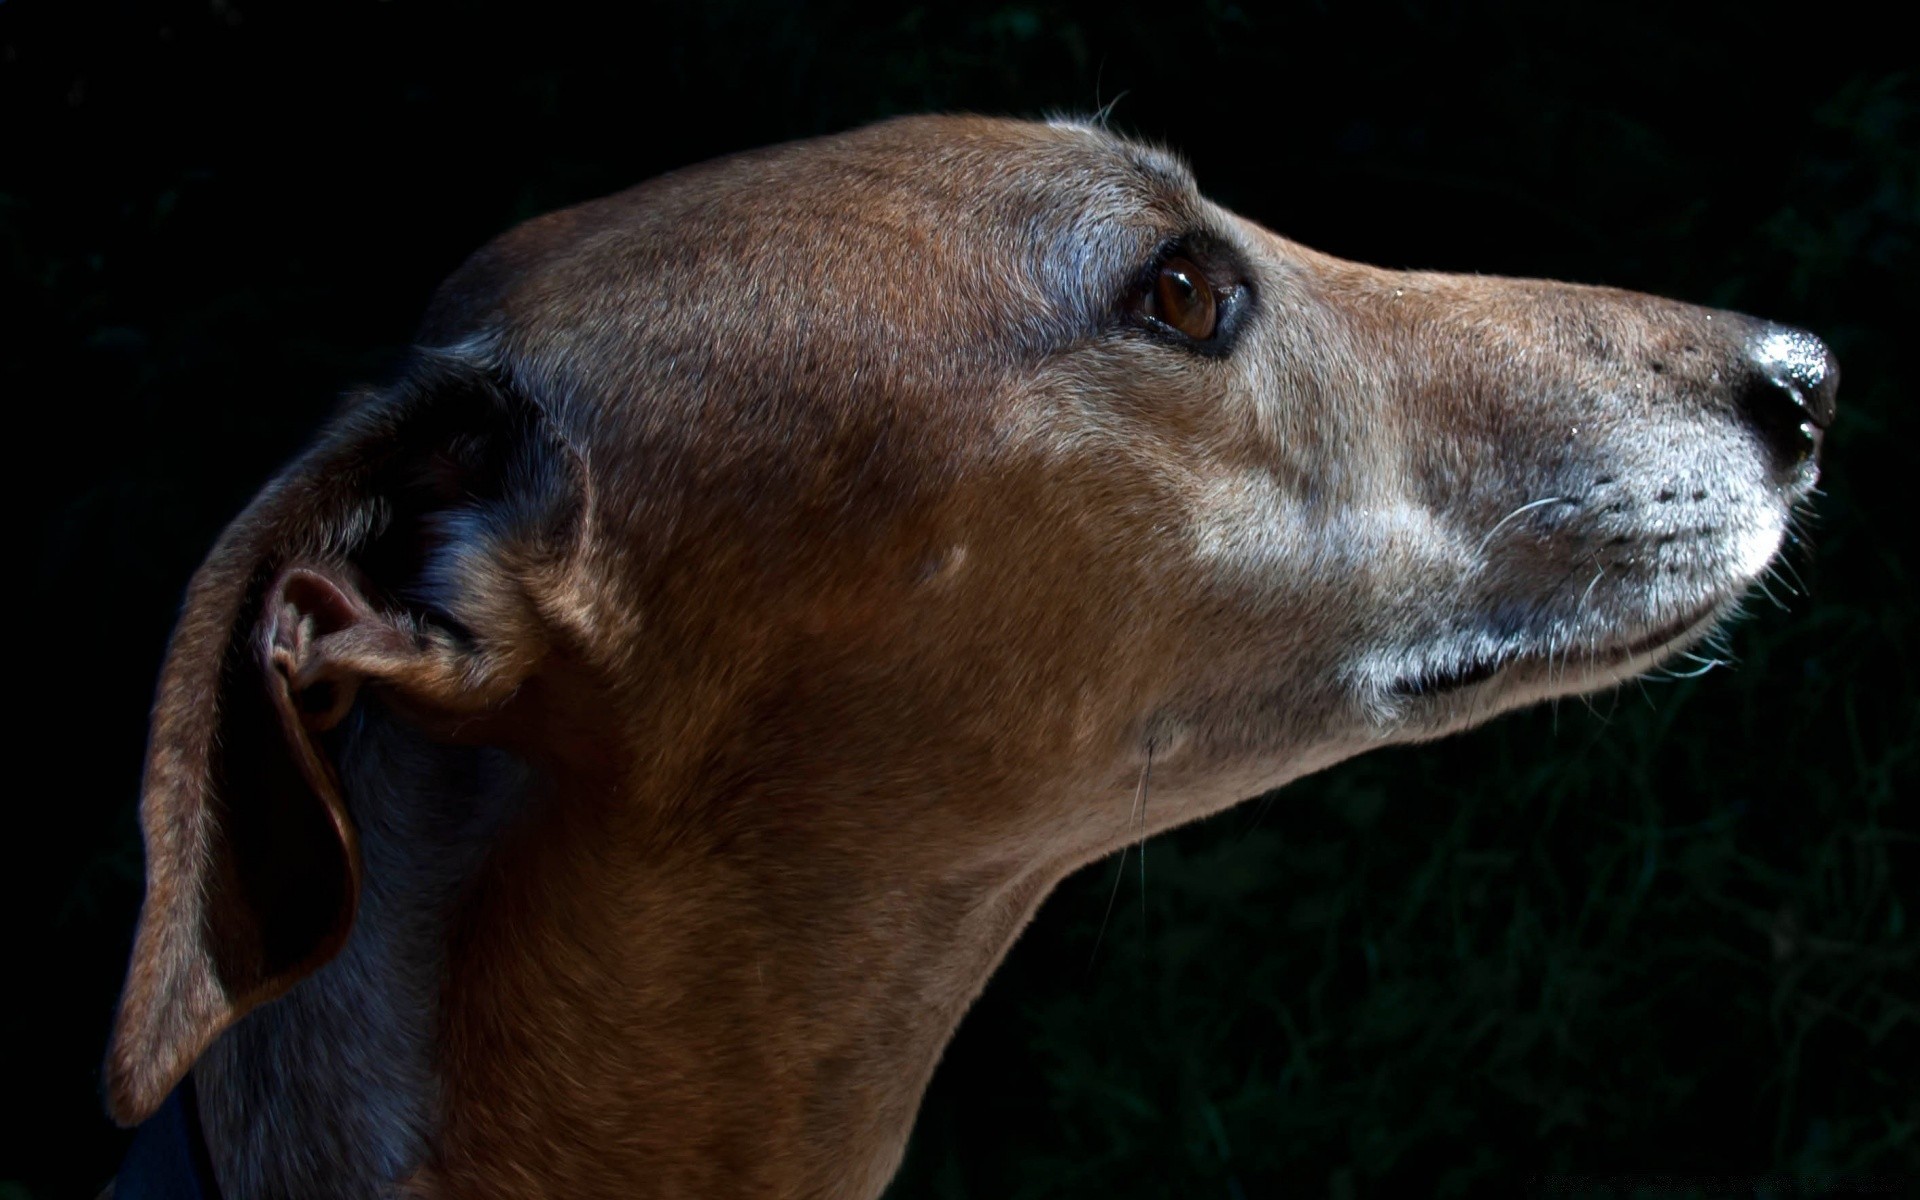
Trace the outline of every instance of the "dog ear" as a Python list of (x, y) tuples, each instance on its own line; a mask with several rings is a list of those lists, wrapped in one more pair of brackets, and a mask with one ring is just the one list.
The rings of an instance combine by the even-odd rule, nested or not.
[(354, 404), (228, 528), (192, 581), (161, 675), (152, 722), (141, 809), (148, 884), (106, 1065), (108, 1110), (124, 1125), (150, 1116), (215, 1037), (253, 1008), (281, 994), (337, 954), (351, 928), (361, 880), (354, 822), (328, 750), (329, 734), (370, 689), (410, 716), (458, 719), (490, 711), (509, 697), (543, 652), (538, 581), (566, 568), (580, 516), (580, 463), (542, 415), (486, 372), (444, 359), (423, 358), (396, 389)]

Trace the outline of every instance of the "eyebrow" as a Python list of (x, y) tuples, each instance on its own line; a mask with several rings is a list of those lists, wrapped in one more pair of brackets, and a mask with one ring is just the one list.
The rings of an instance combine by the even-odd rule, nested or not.
[(1130, 142), (1122, 142), (1123, 153), (1126, 160), (1154, 189), (1172, 193), (1182, 206), (1199, 196), (1199, 189), (1189, 166), (1179, 156), (1156, 147)]
[(1054, 223), (1041, 260), (1043, 273), (1051, 279), (1050, 292), (1065, 303), (1071, 328), (1060, 332), (1072, 338), (1105, 324), (1112, 302), (1134, 282), (1150, 258), (1174, 241), (1206, 229), (1204, 200), (1183, 160), (1170, 153), (1095, 129), (1102, 147), (1081, 178), (1097, 185), (1088, 202), (1054, 212), (1065, 220)]

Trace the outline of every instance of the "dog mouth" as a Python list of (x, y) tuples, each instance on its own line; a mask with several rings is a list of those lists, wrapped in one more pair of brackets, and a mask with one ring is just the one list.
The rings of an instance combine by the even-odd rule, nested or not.
[(1626, 639), (1602, 643), (1591, 651), (1580, 650), (1565, 658), (1566, 651), (1517, 648), (1468, 657), (1454, 664), (1424, 668), (1397, 680), (1390, 689), (1394, 695), (1410, 698), (1427, 698), (1461, 692), (1500, 677), (1526, 671), (1564, 671), (1567, 690), (1577, 690), (1583, 680), (1601, 677), (1633, 660), (1653, 655), (1686, 639), (1719, 614), (1723, 601), (1717, 599), (1695, 608), (1682, 617)]

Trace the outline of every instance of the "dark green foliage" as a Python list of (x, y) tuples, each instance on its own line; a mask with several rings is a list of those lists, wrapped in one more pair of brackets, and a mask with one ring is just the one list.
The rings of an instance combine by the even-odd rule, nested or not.
[(139, 891), (132, 805), (151, 683), (182, 583), (220, 526), (350, 384), (380, 378), (438, 278), (511, 221), (716, 153), (916, 109), (1089, 110), (1118, 97), (1115, 124), (1183, 148), (1216, 198), (1313, 246), (1383, 264), (1557, 276), (1645, 289), (1803, 324), (1830, 339), (1846, 371), (1823, 499), (1787, 574), (1729, 636), (1739, 667), (1510, 718), (1462, 739), (1368, 757), (1148, 846), (1145, 891), (1130, 859), (1112, 924), (1094, 947), (1116, 864), (1094, 867), (1061, 889), (968, 1020), (931, 1093), (896, 1196), (1507, 1195), (1536, 1175), (1661, 1173), (1732, 1174), (1920, 1176), (1920, 821), (1913, 810), (1920, 721), (1910, 524), (1920, 463), (1915, 351), (1920, 135), (1911, 42), (1867, 9), (1664, 4), (1427, 6), (1061, 4), (881, 9), (763, 0), (660, 9), (634, 29), (540, 5), (494, 14), (416, 4), (0, 4), (0, 257), (9, 303), (0, 367), (19, 481), (14, 643), (24, 646), (8, 872), (18, 937), (9, 940), (3, 1073), (14, 1117), (0, 1136), (1, 1195), (86, 1194), (110, 1173), (120, 1142), (98, 1113), (96, 1071)]

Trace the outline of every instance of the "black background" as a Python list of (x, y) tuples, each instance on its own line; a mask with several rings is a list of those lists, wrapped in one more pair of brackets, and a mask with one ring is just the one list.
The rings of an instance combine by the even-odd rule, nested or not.
[(898, 1196), (1489, 1194), (1540, 1176), (1672, 1173), (1815, 1177), (1920, 1176), (1914, 760), (1919, 735), (1912, 560), (1902, 558), (1916, 473), (1914, 249), (1920, 194), (1913, 42), (1866, 9), (1705, 4), (1055, 4), (966, 7), (730, 2), (604, 14), (538, 3), (494, 10), (416, 3), (49, 3), (0, 2), (0, 261), (7, 290), (0, 367), (15, 487), (13, 784), (3, 794), (11, 914), (7, 952), (0, 1197), (88, 1195), (111, 1173), (123, 1139), (101, 1116), (96, 1072), (137, 906), (140, 862), (133, 812), (152, 679), (186, 578), (219, 529), (347, 388), (391, 369), (431, 288), (471, 250), (515, 221), (714, 154), (916, 110), (1093, 111), (1184, 151), (1214, 198), (1316, 248), (1387, 265), (1561, 277), (1648, 290), (1809, 326), (1832, 342), (1846, 373), (1819, 514), (1786, 575), (1730, 635), (1740, 667), (1519, 716), (1446, 744), (1377, 754), (1154, 843), (1094, 953), (1114, 864), (1078, 875), (1052, 900), (966, 1023), (928, 1096)]

